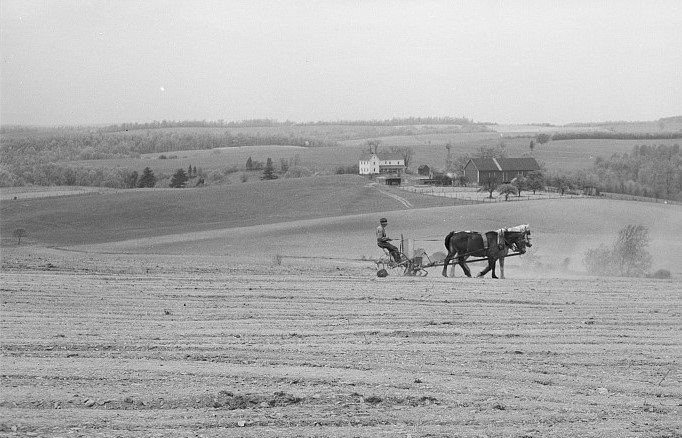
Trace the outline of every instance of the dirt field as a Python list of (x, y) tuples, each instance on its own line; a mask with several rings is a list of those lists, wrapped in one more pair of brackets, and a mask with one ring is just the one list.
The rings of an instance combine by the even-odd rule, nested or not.
[(24, 247), (3, 250), (2, 272), (0, 436), (212, 437), (227, 436), (506, 437), (682, 437), (682, 315), (679, 280), (599, 279), (578, 277), (489, 279), (443, 278), (434, 269), (427, 278), (375, 277), (374, 267), (368, 262), (311, 262), (284, 258), (280, 267), (271, 261), (247, 264), (226, 257), (122, 255), (98, 255)]

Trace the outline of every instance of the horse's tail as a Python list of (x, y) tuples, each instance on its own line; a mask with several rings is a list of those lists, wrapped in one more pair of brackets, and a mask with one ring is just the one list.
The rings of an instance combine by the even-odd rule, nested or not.
[(455, 231), (452, 231), (445, 237), (444, 242), (445, 246), (449, 253), (450, 249), (450, 241), (451, 237), (455, 234)]

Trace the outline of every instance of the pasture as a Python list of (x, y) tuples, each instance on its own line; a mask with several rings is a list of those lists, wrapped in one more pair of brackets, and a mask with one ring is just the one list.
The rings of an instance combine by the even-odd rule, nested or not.
[[(278, 145), (233, 147), (208, 150), (192, 150), (146, 154), (138, 158), (96, 160), (69, 162), (75, 166), (96, 167), (119, 167), (140, 171), (149, 166), (155, 173), (169, 175), (178, 168), (187, 169), (190, 164), (207, 172), (235, 167), (243, 169), (248, 158), (264, 162), (270, 157), (277, 168), (281, 159), (297, 161), (302, 166), (315, 172), (330, 173), (340, 166), (356, 165), (362, 153), (367, 151), (366, 141), (373, 139), (381, 142), (380, 150), (385, 152), (394, 147), (411, 147), (414, 152), (410, 167), (414, 173), (418, 166), (424, 164), (440, 169), (444, 168), (447, 152), (444, 146), (449, 143), (453, 146), (451, 152), (453, 157), (464, 155), (473, 156), (482, 147), (496, 147), (503, 143), (509, 156), (515, 157), (531, 155), (529, 144), (534, 135), (548, 129), (536, 126), (502, 126), (490, 125), (490, 132), (464, 132), (456, 127), (410, 127), (306, 126), (267, 128), (229, 128), (232, 133), (246, 132), (252, 134), (288, 134), (337, 141), (340, 147), (303, 147)], [(631, 152), (635, 145), (679, 144), (680, 140), (606, 140), (572, 140), (558, 141), (536, 146), (532, 155), (551, 172), (589, 168), (597, 157), (607, 158), (616, 153)], [(175, 130), (189, 129), (220, 134), (229, 130), (216, 128), (176, 128)], [(176, 159), (158, 159), (162, 155)], [(587, 128), (576, 128), (569, 131), (579, 131)], [(568, 129), (554, 128), (554, 132)], [(108, 135), (123, 135), (118, 132)]]

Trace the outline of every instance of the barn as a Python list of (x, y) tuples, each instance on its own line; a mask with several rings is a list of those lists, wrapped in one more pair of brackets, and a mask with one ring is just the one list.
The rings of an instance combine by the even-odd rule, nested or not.
[(423, 164), (425, 165), (420, 165), (418, 168), (418, 174), (424, 176), (431, 176), (431, 168), (427, 165)]
[(500, 183), (508, 183), (520, 176), (526, 176), (533, 171), (539, 171), (540, 167), (534, 158), (526, 157), (521, 158), (482, 158), (470, 159), (467, 163), (464, 169), (464, 176), (471, 182), (480, 184), (490, 180), (496, 181)]

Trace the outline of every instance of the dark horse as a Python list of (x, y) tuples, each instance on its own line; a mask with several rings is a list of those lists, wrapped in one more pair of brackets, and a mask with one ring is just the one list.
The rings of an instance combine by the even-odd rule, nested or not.
[(510, 248), (522, 254), (526, 253), (526, 247), (531, 247), (530, 238), (530, 228), (527, 224), (515, 227), (487, 232), (483, 234), (469, 231), (451, 232), (445, 237), (445, 245), (449, 253), (444, 261), (443, 276), (447, 276), (447, 268), (450, 261), (455, 258), (467, 276), (471, 278), (471, 273), (465, 262), (470, 256), (487, 258), (488, 266), (477, 275), (481, 277), (492, 270), (492, 277), (497, 278), (495, 271), (495, 263), (499, 260), (501, 275), (504, 279), (504, 259), (508, 254)]

